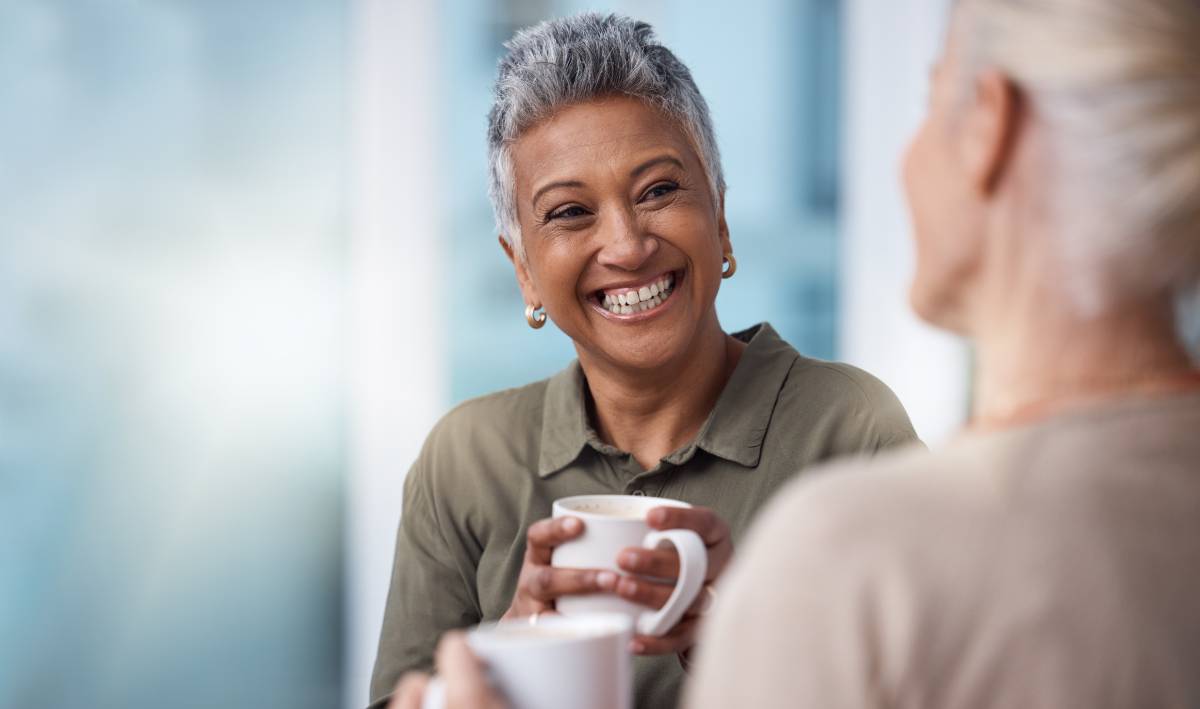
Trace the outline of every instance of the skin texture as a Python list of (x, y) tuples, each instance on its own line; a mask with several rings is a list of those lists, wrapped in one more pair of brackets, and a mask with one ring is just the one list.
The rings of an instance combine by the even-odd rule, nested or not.
[(905, 156), (903, 176), (914, 227), (917, 266), (909, 297), (917, 314), (930, 323), (971, 338), (976, 346), (975, 419), (984, 425), (998, 425), (1027, 416), (1065, 410), (1118, 394), (1157, 392), (1190, 370), (1190, 360), (1176, 333), (1169, 293), (1119, 298), (1101, 312), (1083, 313), (1065, 294), (1063, 282), (1072, 276), (1058, 251), (1060, 231), (1071, 227), (1054, 221), (1053, 186), (1061, 171), (1054, 161), (1054, 135), (1029, 97), (1005, 73), (987, 68), (970, 74), (961, 60), (962, 10), (957, 11), (943, 54), (932, 73), (929, 109)]

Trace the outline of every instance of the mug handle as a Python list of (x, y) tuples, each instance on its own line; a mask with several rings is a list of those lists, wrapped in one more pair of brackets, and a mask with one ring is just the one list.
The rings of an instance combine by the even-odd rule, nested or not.
[(675, 626), (696, 598), (702, 587), (707, 573), (707, 549), (701, 537), (694, 531), (682, 529), (649, 532), (643, 540), (643, 548), (655, 549), (665, 544), (674, 545), (680, 560), (680, 572), (672, 593), (661, 609), (643, 614), (637, 619), (637, 632), (642, 635), (662, 636)]

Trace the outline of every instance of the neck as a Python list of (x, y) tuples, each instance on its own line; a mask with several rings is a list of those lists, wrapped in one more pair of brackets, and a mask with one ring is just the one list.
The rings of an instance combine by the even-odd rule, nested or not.
[(1189, 355), (1179, 340), (1169, 299), (1121, 307), (1089, 318), (1048, 305), (1059, 301), (1042, 293), (1024, 300), (1010, 293), (1008, 302), (980, 320), (988, 322), (986, 334), (976, 338), (978, 357), (975, 414), (976, 421), (1000, 423), (1029, 416), (1048, 415), (1105, 399), (1131, 395), (1164, 393), (1178, 386), (1178, 380), (1192, 371)]
[(594, 422), (598, 434), (603, 441), (632, 454), (643, 468), (650, 469), (661, 459), (693, 439), (707, 418), (735, 367), (745, 345), (724, 333), (713, 316), (711, 327), (705, 329), (681, 359), (658, 368), (632, 370), (596, 360), (580, 352), (580, 360), (594, 404)]

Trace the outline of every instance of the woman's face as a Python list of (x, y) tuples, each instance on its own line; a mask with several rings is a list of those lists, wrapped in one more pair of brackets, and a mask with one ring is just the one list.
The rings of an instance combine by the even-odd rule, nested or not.
[(959, 332), (967, 330), (969, 293), (980, 258), (983, 223), (976, 177), (963, 159), (963, 101), (959, 84), (955, 43), (952, 39), (931, 74), (929, 102), (926, 117), (911, 142), (904, 160), (903, 177), (913, 227), (916, 250), (916, 271), (910, 290), (910, 301), (917, 314), (930, 323)]
[(514, 261), (526, 302), (543, 304), (549, 317), (574, 341), (582, 356), (597, 357), (619, 368), (658, 368), (684, 358), (706, 327), (718, 327), (713, 303), (720, 285), (723, 253), (730, 250), (722, 207), (714, 201), (699, 155), (676, 123), (635, 98), (619, 97), (567, 106), (524, 133), (513, 147), (517, 209), (527, 261)]

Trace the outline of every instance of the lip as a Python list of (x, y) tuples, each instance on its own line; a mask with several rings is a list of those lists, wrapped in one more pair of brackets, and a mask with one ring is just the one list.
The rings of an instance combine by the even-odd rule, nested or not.
[(648, 286), (652, 283), (659, 281), (670, 275), (682, 273), (682, 269), (673, 269), (662, 272), (656, 276), (635, 281), (631, 280), (619, 283), (610, 284), (597, 288), (592, 289), (591, 292), (594, 293), (601, 291), (609, 291), (623, 289), (632, 290), (642, 286)]
[[(638, 324), (660, 316), (673, 307), (674, 303), (678, 300), (677, 296), (681, 285), (686, 279), (687, 271), (682, 269), (664, 272), (660, 277), (670, 274), (674, 274), (675, 281), (672, 290), (672, 295), (663, 304), (652, 310), (633, 313), (627, 315), (621, 314), (615, 314), (605, 308), (592, 296), (588, 296), (586, 300), (594, 311), (610, 321), (622, 324)], [(605, 290), (636, 285), (643, 285), (645, 281), (635, 283), (631, 282), (629, 286), (608, 286)]]

